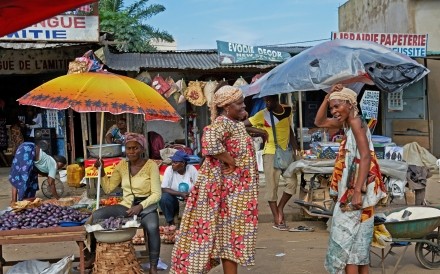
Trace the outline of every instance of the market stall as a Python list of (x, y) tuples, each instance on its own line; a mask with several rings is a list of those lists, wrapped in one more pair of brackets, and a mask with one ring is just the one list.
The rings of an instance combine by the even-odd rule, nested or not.
[(81, 273), (84, 273), (84, 242), (86, 239), (86, 234), (83, 224), (86, 223), (90, 215), (90, 211), (69, 207), (75, 203), (74, 199), (63, 201), (54, 201), (48, 200), (44, 202), (41, 199), (37, 198), (32, 201), (28, 200), (16, 202), (9, 208), (1, 212), (0, 217), (0, 273), (3, 273), (3, 266), (9, 266), (14, 265), (17, 261), (6, 261), (3, 257), (2, 250), (2, 246), (8, 244), (48, 243), (53, 242), (75, 241), (79, 247), (79, 255)]
[[(2, 248), (4, 245), (17, 244), (44, 243), (73, 241), (78, 244), (79, 252), (79, 265), (80, 273), (84, 274), (85, 270), (84, 266), (85, 262), (84, 257), (84, 241), (86, 240), (87, 234), (83, 226), (77, 226), (73, 227), (56, 227), (46, 228), (24, 229), (5, 231), (0, 231), (0, 274), (3, 274), (3, 266), (12, 266), (21, 261), (6, 261), (3, 255)], [(56, 259), (52, 259), (51, 262), (56, 261)]]
[[(299, 204), (307, 215), (315, 217), (327, 217), (331, 216), (331, 208), (333, 204), (329, 194), (329, 188), (330, 178), (333, 172), (335, 160), (333, 159), (301, 159), (290, 164), (288, 168), (283, 174), (284, 177), (292, 177), (301, 178), (299, 198), (300, 201), (295, 203)], [(393, 186), (389, 183), (395, 180), (399, 180), (406, 181), (407, 170), (408, 166), (406, 163), (383, 159), (379, 159), (378, 161), (383, 177), (384, 175), (387, 190), (391, 193), (393, 192)]]

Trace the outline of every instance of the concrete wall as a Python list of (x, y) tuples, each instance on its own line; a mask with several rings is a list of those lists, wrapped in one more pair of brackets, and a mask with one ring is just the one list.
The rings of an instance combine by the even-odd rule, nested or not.
[(408, 0), (350, 0), (340, 7), (338, 11), (339, 15), (339, 31), (356, 32), (383, 32), (406, 33), (409, 25), (408, 12)]
[(432, 153), (438, 158), (440, 158), (440, 118), (440, 108), (437, 106), (440, 106), (440, 78), (439, 80), (440, 72), (440, 59), (426, 59), (427, 67), (431, 70), (427, 77), (428, 81), (427, 85), (428, 91), (428, 109), (429, 117), (433, 122), (433, 143), (433, 149)]
[[(430, 58), (440, 58), (438, 54), (440, 51), (440, 1), (436, 0), (349, 0), (343, 5), (339, 7), (339, 32), (362, 32), (409, 33), (428, 34), (428, 52), (432, 52)], [(428, 114), (429, 119), (433, 120), (433, 148), (431, 152), (437, 157), (440, 157), (440, 123), (438, 118), (440, 114), (440, 108), (436, 107), (440, 104), (440, 60), (427, 59), (426, 65), (431, 71), (427, 77), (428, 81), (427, 88)]]

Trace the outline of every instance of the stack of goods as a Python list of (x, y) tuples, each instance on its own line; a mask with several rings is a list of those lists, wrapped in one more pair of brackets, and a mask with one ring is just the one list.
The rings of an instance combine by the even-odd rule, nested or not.
[(13, 210), (5, 213), (0, 216), (0, 231), (8, 230), (44, 228), (63, 226), (68, 222), (72, 223), (83, 224), (90, 214), (90, 213), (83, 212), (69, 207), (64, 207), (46, 203), (42, 204), (41, 201), (34, 202), (26, 201), (20, 201), (12, 205)]
[(397, 145), (391, 141), (393, 140), (390, 137), (378, 135), (372, 135), (372, 140), (374, 147), (375, 152), (378, 159), (385, 159), (385, 151), (387, 147), (393, 147)]
[(160, 233), (160, 237), (163, 243), (169, 244), (173, 244), (175, 243), (175, 239), (178, 232), (175, 225), (170, 225), (172, 226), (161, 226), (159, 227)]
[(312, 153), (318, 157), (320, 159), (335, 159), (339, 149), (340, 143), (336, 142), (316, 142), (312, 144)]

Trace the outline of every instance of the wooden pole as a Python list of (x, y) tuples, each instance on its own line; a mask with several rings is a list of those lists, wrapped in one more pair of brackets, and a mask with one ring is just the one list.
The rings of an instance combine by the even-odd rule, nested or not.
[(303, 136), (303, 125), (302, 108), (302, 92), (300, 91), (298, 91), (298, 101), (299, 115), (300, 135), (300, 144), (301, 156), (302, 154), (304, 149)]
[(85, 113), (80, 113), (81, 123), (82, 136), (83, 150), (84, 159), (87, 159), (87, 145), (88, 137), (87, 118), (87, 114)]
[(68, 110), (68, 121), (70, 129), (70, 142), (71, 152), (70, 163), (72, 163), (74, 162), (76, 157), (75, 146), (74, 130), (73, 111), (70, 107)]

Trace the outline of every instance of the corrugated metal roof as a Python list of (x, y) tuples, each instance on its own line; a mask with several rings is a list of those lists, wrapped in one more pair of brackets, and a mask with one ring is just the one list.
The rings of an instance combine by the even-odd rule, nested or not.
[(208, 50), (186, 51), (161, 51), (145, 53), (112, 53), (106, 46), (103, 51), (104, 55), (103, 57), (98, 56), (108, 67), (114, 70), (127, 71), (138, 71), (142, 68), (147, 69), (156, 69), (195, 70), (217, 70), (225, 69), (229, 70), (233, 69), (252, 68), (262, 69), (275, 67), (277, 64), (257, 64), (235, 65), (229, 65), (227, 66), (219, 64), (217, 50), (210, 49)]

